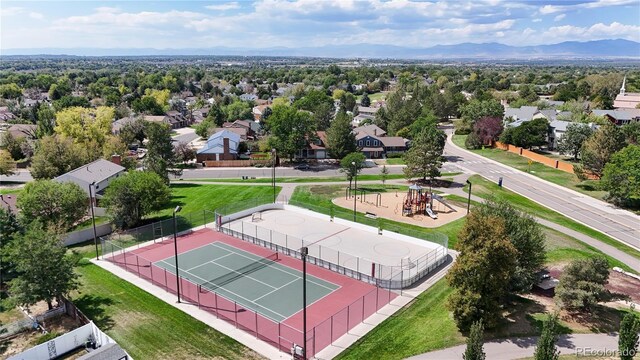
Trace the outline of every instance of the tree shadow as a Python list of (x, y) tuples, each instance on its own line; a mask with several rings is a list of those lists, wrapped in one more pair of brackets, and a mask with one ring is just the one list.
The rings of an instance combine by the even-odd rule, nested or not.
[(108, 330), (112, 328), (115, 323), (111, 317), (106, 311), (106, 307), (114, 304), (113, 300), (107, 297), (92, 295), (82, 295), (73, 301), (76, 306), (90, 319), (100, 328), (103, 330)]
[(623, 316), (627, 313), (623, 310), (617, 309), (601, 305), (595, 305), (591, 312), (578, 312), (569, 314), (570, 318), (581, 325), (586, 327), (591, 331), (597, 333), (607, 333), (616, 332), (620, 329), (618, 328)]

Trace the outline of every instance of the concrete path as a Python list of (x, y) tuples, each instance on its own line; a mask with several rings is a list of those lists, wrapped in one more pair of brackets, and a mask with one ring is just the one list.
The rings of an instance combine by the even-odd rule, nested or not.
[(492, 181), (497, 181), (499, 177), (503, 177), (503, 186), (546, 207), (558, 212), (570, 218), (605, 234), (625, 244), (640, 250), (640, 217), (632, 212), (617, 208), (612, 205), (542, 179), (461, 148), (452, 142), (452, 134), (449, 133), (445, 150), (445, 154), (450, 162), (472, 173), (477, 173)]
[[(618, 347), (618, 338), (617, 334), (576, 334), (558, 336), (557, 347), (561, 354), (568, 355), (589, 356), (589, 355), (606, 357), (615, 355)], [(536, 345), (538, 337), (525, 337), (491, 341), (484, 344), (484, 350), (487, 359), (498, 359), (505, 360), (526, 358), (534, 355)], [(412, 360), (460, 360), (466, 348), (466, 344), (423, 354), (408, 358)]]

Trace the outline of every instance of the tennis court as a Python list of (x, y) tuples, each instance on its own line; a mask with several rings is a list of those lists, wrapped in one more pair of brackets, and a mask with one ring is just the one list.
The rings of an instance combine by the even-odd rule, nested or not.
[[(214, 292), (222, 296), (277, 322), (281, 322), (302, 310), (302, 272), (279, 264), (278, 253), (266, 257), (253, 254), (222, 242), (217, 241), (179, 254), (178, 259), (180, 276), (198, 285), (200, 291), (207, 291)], [(311, 304), (337, 290), (340, 286), (307, 274), (307, 303)], [(175, 276), (175, 256), (154, 262), (154, 265), (166, 270)]]

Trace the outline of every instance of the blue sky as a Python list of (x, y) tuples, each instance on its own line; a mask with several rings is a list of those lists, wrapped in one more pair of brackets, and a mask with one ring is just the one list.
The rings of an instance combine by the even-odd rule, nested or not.
[(346, 0), (311, 0), (197, 1), (1, 1), (0, 6), (0, 48), (185, 48), (200, 48), (223, 46), (247, 48), (298, 47), (368, 43), (420, 47), (467, 42), (496, 42), (512, 45), (548, 44), (571, 40), (582, 41), (617, 38), (640, 41), (640, 0), (505, 1), (501, 0), (443, 1), (377, 0), (364, 1)]

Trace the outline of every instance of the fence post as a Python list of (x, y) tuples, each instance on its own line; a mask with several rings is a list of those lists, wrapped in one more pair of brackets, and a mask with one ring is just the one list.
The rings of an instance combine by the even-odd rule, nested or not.
[(136, 254), (136, 262), (138, 273), (139, 278), (141, 276), (140, 273), (140, 271), (139, 258)]
[(350, 329), (349, 325), (350, 315), (350, 306), (351, 305), (347, 306), (347, 334), (348, 334)]
[(198, 308), (200, 308), (200, 295), (201, 285), (197, 285), (197, 300)]
[(234, 307), (235, 323), (237, 329), (238, 327), (238, 319), (237, 302), (234, 301)]
[(167, 279), (167, 272), (165, 267), (164, 271), (165, 285), (165, 290), (166, 288), (168, 292), (169, 288), (168, 290)]
[(214, 291), (213, 295), (214, 293), (214, 307), (217, 319), (218, 317), (219, 319), (219, 311), (217, 303), (217, 295)]

